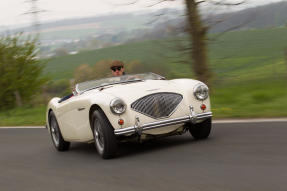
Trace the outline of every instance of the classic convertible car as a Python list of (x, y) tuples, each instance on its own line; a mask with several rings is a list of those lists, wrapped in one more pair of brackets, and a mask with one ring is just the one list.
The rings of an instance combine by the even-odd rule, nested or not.
[(80, 83), (76, 85), (73, 94), (64, 99), (54, 98), (49, 102), (46, 115), (47, 123), (47, 127), (50, 132), (52, 139), (54, 145), (58, 151), (64, 151), (68, 150), (70, 146), (70, 142), (83, 142), (90, 143), (94, 142), (97, 150), (102, 158), (111, 158), (115, 156), (117, 149), (117, 143), (121, 141), (129, 141), (134, 140), (141, 141), (152, 138), (174, 135), (179, 135), (189, 131), (195, 139), (204, 139), (209, 136), (211, 129), (211, 120), (212, 116), (208, 91), (208, 87), (203, 83), (199, 81), (190, 79), (183, 79), (167, 80), (163, 77), (153, 73), (143, 73), (145, 74), (126, 75), (119, 77), (108, 78)]

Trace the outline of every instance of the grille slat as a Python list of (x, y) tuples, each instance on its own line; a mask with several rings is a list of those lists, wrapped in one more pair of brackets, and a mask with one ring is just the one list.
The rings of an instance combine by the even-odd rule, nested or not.
[(176, 108), (182, 100), (183, 99), (182, 95), (174, 93), (154, 93), (156, 94), (151, 94), (141, 98), (137, 100), (131, 104), (131, 108), (136, 111), (145, 115), (149, 116), (153, 118), (161, 118), (170, 116), (171, 114)]

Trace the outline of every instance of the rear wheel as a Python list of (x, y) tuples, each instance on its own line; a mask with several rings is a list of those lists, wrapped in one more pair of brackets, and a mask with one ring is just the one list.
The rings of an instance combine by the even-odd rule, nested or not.
[(204, 139), (208, 138), (208, 137), (210, 134), (212, 125), (211, 118), (210, 118), (200, 123), (194, 124), (192, 124), (190, 125), (189, 130), (192, 136), (196, 139)]
[(54, 145), (58, 151), (65, 151), (69, 150), (70, 146), (70, 142), (67, 142), (64, 140), (59, 127), (58, 123), (54, 114), (52, 110), (50, 113), (49, 119), (50, 125), (50, 132), (52, 140), (52, 141)]
[(116, 137), (114, 133), (114, 129), (103, 112), (99, 110), (95, 110), (93, 114), (93, 121), (92, 125), (94, 136), (95, 145), (98, 152), (102, 158), (107, 159), (112, 158), (115, 156), (117, 149), (117, 142)]

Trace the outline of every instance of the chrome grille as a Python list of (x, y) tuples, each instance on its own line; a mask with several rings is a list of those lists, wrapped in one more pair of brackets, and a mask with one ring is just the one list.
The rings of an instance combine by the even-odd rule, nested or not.
[(136, 111), (143, 114), (153, 118), (161, 118), (170, 116), (179, 104), (183, 98), (182, 95), (174, 93), (154, 93), (156, 94), (151, 94), (141, 98), (137, 100), (131, 104), (131, 108)]

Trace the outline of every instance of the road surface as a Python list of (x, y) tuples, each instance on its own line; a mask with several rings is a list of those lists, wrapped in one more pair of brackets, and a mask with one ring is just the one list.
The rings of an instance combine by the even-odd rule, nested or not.
[(55, 150), (46, 129), (0, 129), (0, 191), (18, 190), (25, 191), (37, 190), (41, 191), (50, 190), (67, 190), (126, 191), (167, 190), (178, 191), (182, 190), (195, 191), (287, 191), (287, 122), (262, 122), (260, 123), (220, 123), (214, 124), (210, 138), (204, 141), (194, 141), (188, 133), (182, 136), (175, 136), (139, 144), (120, 144), (119, 155), (116, 159), (104, 160), (98, 156), (93, 144), (73, 144), (69, 152), (60, 153)]

